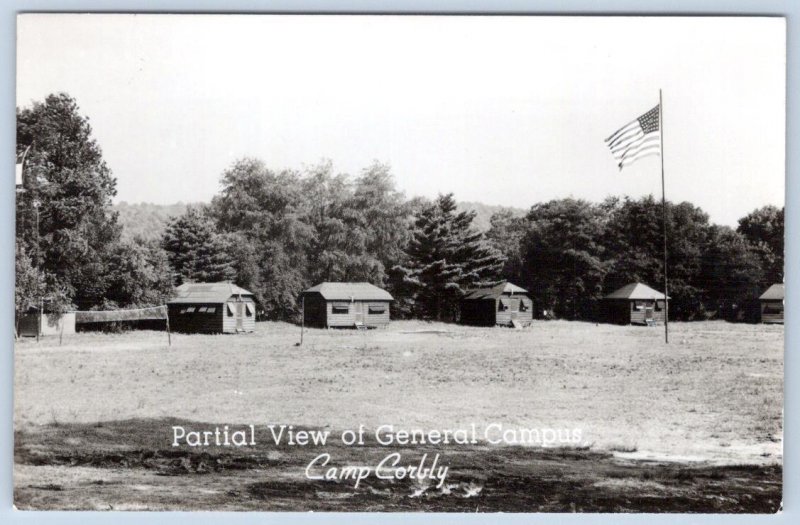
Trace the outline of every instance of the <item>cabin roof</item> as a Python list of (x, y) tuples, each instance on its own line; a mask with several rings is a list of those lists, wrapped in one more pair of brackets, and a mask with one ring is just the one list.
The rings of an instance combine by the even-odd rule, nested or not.
[(647, 300), (665, 299), (664, 294), (642, 283), (630, 283), (605, 296), (605, 299)]
[(348, 301), (355, 300), (378, 301), (394, 301), (393, 297), (386, 291), (372, 284), (365, 282), (323, 282), (304, 291), (303, 294), (312, 293), (319, 293), (326, 300), (335, 300)]
[(185, 283), (177, 287), (175, 296), (167, 304), (201, 303), (222, 303), (228, 300), (232, 296), (239, 295), (252, 297), (252, 292), (246, 290), (230, 282), (222, 281), (224, 282), (206, 283)]
[(504, 295), (519, 294), (527, 295), (528, 291), (507, 281), (503, 281), (495, 286), (471, 290), (466, 295), (464, 299), (469, 300), (492, 299), (496, 299)]
[(784, 284), (773, 284), (758, 298), (761, 300), (784, 300), (785, 296), (785, 291)]

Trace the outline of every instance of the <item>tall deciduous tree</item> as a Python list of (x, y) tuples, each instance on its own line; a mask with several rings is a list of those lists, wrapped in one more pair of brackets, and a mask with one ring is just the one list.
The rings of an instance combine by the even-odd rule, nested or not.
[(605, 273), (603, 237), (604, 213), (599, 206), (582, 200), (562, 199), (533, 206), (526, 217), (527, 231), (523, 240), (523, 284), (530, 291), (538, 310), (553, 311), (557, 316), (572, 319), (588, 319), (592, 317), (597, 300), (602, 296), (602, 285)]
[(298, 296), (307, 284), (307, 248), (314, 240), (314, 230), (307, 220), (300, 175), (292, 171), (276, 172), (268, 169), (261, 160), (253, 159), (241, 159), (222, 175), (222, 192), (212, 200), (211, 211), (219, 231), (228, 234), (240, 233), (238, 238), (249, 245), (242, 249), (250, 254), (258, 269), (257, 275), (253, 275), (253, 267), (249, 265), (251, 288), (267, 317), (273, 319), (294, 319), (299, 311)]
[(438, 320), (451, 320), (457, 317), (458, 302), (469, 289), (492, 284), (497, 281), (505, 260), (502, 254), (470, 226), (475, 212), (457, 212), (456, 205), (452, 194), (440, 195), (435, 201), (422, 208), (416, 218), (413, 235), (406, 250), (408, 259), (406, 264), (395, 269), (413, 296), (418, 315)]
[(36, 102), (30, 107), (17, 110), (17, 154), (30, 147), (25, 160), (23, 191), (17, 198), (17, 241), (30, 257), (32, 265), (53, 282), (53, 288), (62, 291), (68, 300), (81, 307), (91, 307), (98, 303), (106, 270), (103, 261), (108, 251), (119, 239), (120, 232), (115, 213), (111, 211), (111, 199), (116, 193), (115, 180), (103, 159), (100, 147), (92, 137), (92, 130), (87, 117), (81, 115), (76, 101), (68, 94), (49, 95), (44, 102)]
[(494, 213), (490, 218), (490, 228), (486, 234), (486, 238), (505, 256), (506, 260), (502, 272), (503, 277), (513, 282), (525, 282), (524, 261), (522, 249), (523, 241), (528, 228), (528, 223), (526, 217), (519, 217), (514, 211), (507, 209)]
[[(611, 205), (606, 203), (608, 218), (603, 242), (608, 252), (608, 274), (605, 280), (605, 291), (612, 291), (618, 287), (633, 281), (643, 282), (657, 289), (663, 289), (664, 277), (664, 254), (663, 206), (650, 195), (637, 200), (626, 198)], [(676, 204), (667, 201), (667, 269), (669, 281), (670, 317), (677, 319), (691, 319), (705, 315), (702, 299), (703, 285), (701, 278), (703, 254), (709, 244), (710, 226), (707, 215), (699, 208), (687, 202)]]
[(746, 237), (756, 249), (762, 262), (764, 273), (761, 283), (762, 287), (777, 283), (782, 283), (784, 278), (784, 208), (778, 208), (774, 206), (766, 206), (755, 210), (739, 220), (737, 231)]
[(755, 299), (760, 293), (760, 284), (763, 280), (764, 271), (761, 264), (758, 250), (741, 234), (728, 227), (720, 226), (710, 227), (709, 241), (704, 251), (700, 279), (704, 308), (716, 312), (719, 317), (731, 319), (738, 315), (745, 317), (749, 306), (753, 305)]

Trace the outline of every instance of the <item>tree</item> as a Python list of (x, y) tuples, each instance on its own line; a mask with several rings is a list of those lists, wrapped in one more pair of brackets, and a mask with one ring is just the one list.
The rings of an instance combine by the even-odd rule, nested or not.
[(389, 167), (375, 162), (354, 179), (345, 174), (335, 174), (331, 162), (324, 161), (302, 172), (286, 170), (277, 172), (268, 169), (262, 161), (255, 159), (241, 159), (222, 175), (223, 190), (213, 201), (210, 211), (218, 230), (230, 239), (235, 237), (242, 262), (236, 265), (238, 280), (249, 285), (268, 318), (295, 320), (299, 314), (298, 297), (304, 288), (323, 281), (364, 281), (383, 286), (387, 280), (386, 268), (397, 263), (404, 254), (402, 249), (409, 235), (410, 210), (402, 194), (396, 191)]
[(308, 266), (307, 249), (314, 240), (314, 230), (307, 220), (307, 211), (299, 173), (287, 170), (279, 172), (268, 170), (262, 161), (255, 159), (241, 159), (222, 175), (222, 192), (212, 200), (210, 212), (219, 231), (226, 234), (241, 233), (240, 238), (249, 244), (247, 251), (257, 259), (258, 275), (250, 275), (254, 288), (250, 288), (267, 317), (271, 319), (296, 319), (299, 311), (298, 297), (300, 293), (308, 284), (307, 274)]
[(17, 110), (17, 154), (30, 147), (25, 162), (24, 191), (17, 198), (17, 241), (30, 257), (32, 265), (48, 277), (54, 290), (59, 290), (80, 307), (91, 307), (100, 299), (93, 284), (102, 282), (106, 269), (102, 262), (107, 250), (117, 242), (120, 232), (115, 213), (111, 212), (111, 199), (116, 193), (116, 182), (102, 158), (101, 149), (93, 138), (88, 118), (80, 115), (76, 101), (69, 94), (48, 95), (44, 102), (36, 102), (31, 107)]
[(570, 198), (534, 205), (526, 216), (527, 230), (522, 240), (522, 283), (530, 292), (537, 308), (554, 312), (556, 316), (572, 319), (589, 319), (593, 317), (596, 304), (602, 294), (602, 286), (606, 268), (604, 262), (605, 249), (602, 243), (605, 217), (603, 208), (585, 201)]
[(779, 209), (774, 206), (765, 206), (755, 210), (739, 220), (737, 231), (746, 237), (759, 254), (764, 271), (763, 279), (761, 283), (762, 288), (777, 283), (782, 283), (784, 279), (784, 208)]
[(18, 315), (27, 311), (32, 308), (38, 308), (40, 299), (43, 295), (44, 278), (42, 274), (32, 263), (31, 259), (18, 243), (16, 247), (15, 268), (15, 311)]
[(457, 318), (458, 302), (468, 289), (496, 283), (504, 262), (503, 255), (486, 241), (482, 234), (476, 232), (470, 227), (475, 212), (457, 212), (453, 194), (441, 195), (432, 203), (422, 208), (416, 218), (413, 235), (406, 249), (408, 259), (405, 265), (395, 267), (395, 271), (411, 295), (418, 315), (438, 320), (453, 320)]
[[(645, 283), (657, 289), (663, 289), (664, 275), (664, 239), (662, 203), (650, 196), (636, 200), (628, 198), (605, 202), (608, 216), (603, 243), (606, 247), (608, 271), (605, 281), (605, 291), (609, 292), (627, 283), (637, 281)], [(704, 316), (704, 306), (702, 300), (704, 285), (701, 280), (701, 269), (704, 252), (709, 245), (710, 226), (707, 215), (699, 208), (687, 202), (676, 204), (667, 201), (667, 238), (669, 291), (669, 312), (670, 318), (687, 320)]]
[(399, 262), (403, 256), (403, 249), (410, 236), (411, 214), (402, 194), (395, 189), (389, 166), (375, 162), (353, 181), (346, 175), (332, 175), (332, 164), (327, 162), (314, 167), (303, 179), (303, 192), (307, 209), (307, 221), (314, 231), (314, 239), (308, 251), (310, 282), (335, 281), (364, 281), (383, 286), (386, 280), (386, 268)]
[(134, 238), (133, 240), (119, 243), (110, 251), (106, 265), (109, 271), (105, 281), (107, 287), (103, 295), (104, 308), (112, 309), (119, 307), (134, 308), (163, 305), (169, 300), (173, 292), (173, 277), (166, 252), (154, 241), (147, 241), (141, 238)]
[(212, 282), (233, 280), (237, 275), (231, 257), (226, 251), (225, 239), (216, 232), (214, 221), (202, 210), (191, 206), (184, 214), (171, 220), (168, 224), (163, 235), (161, 244), (166, 253), (175, 275), (175, 284), (186, 282)]
[(354, 183), (353, 193), (345, 205), (356, 210), (360, 228), (367, 232), (365, 250), (373, 255), (387, 269), (405, 258), (404, 250), (411, 237), (411, 228), (413, 224), (415, 201), (407, 201), (402, 193), (396, 190), (394, 180), (389, 166), (375, 161), (363, 171)]
[(490, 215), (490, 228), (486, 234), (487, 240), (505, 256), (506, 260), (502, 272), (503, 277), (514, 282), (521, 282), (525, 281), (524, 272), (524, 259), (522, 249), (522, 242), (529, 226), (525, 217), (519, 217), (513, 210), (505, 209)]
[(310, 169), (301, 181), (303, 200), (300, 206), (305, 210), (304, 219), (314, 233), (306, 251), (309, 282), (340, 281), (362, 281), (382, 285), (385, 276), (383, 264), (368, 246), (373, 237), (371, 228), (366, 223), (366, 211), (354, 198), (353, 185), (346, 175), (334, 175), (331, 162), (324, 162)]
[(703, 303), (706, 309), (718, 312), (719, 316), (728, 319), (733, 319), (739, 315), (745, 316), (747, 308), (759, 294), (760, 284), (763, 280), (763, 271), (758, 252), (743, 235), (726, 226), (712, 226), (707, 247), (703, 255), (703, 262), (700, 281), (703, 289)]

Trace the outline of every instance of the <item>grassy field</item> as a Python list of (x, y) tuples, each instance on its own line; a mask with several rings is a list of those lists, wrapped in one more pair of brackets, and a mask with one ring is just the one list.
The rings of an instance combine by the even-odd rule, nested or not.
[[(299, 328), (281, 323), (258, 323), (256, 333), (232, 336), (174, 335), (171, 348), (162, 332), (135, 332), (121, 335), (77, 334), (63, 340), (19, 341), (15, 355), (16, 503), (23, 508), (249, 508), (385, 510), (580, 510), (773, 511), (780, 502), (782, 447), (783, 327), (721, 323), (671, 323), (671, 345), (663, 344), (663, 329), (559, 322), (539, 322), (524, 330), (474, 328), (416, 322), (393, 322), (390, 328), (365, 332), (307, 330), (303, 346), (298, 346)], [(263, 446), (249, 451), (177, 451), (170, 447), (170, 419), (219, 425), (280, 424), (335, 430), (391, 424), (401, 428), (452, 429), (501, 423), (504, 428), (580, 429), (584, 443), (570, 453), (526, 447), (450, 446), (441, 450), (453, 465), (455, 480), (479, 479), (483, 490), (473, 498), (409, 497), (413, 489), (372, 486), (342, 492), (304, 481), (302, 466), (318, 453), (298, 448), (289, 452)], [(339, 447), (340, 461), (353, 463), (386, 452), (385, 447), (358, 449)], [(238, 457), (249, 458), (241, 468), (195, 466), (240, 464)], [(307, 491), (324, 496), (309, 499)], [(408, 453), (422, 454), (419, 446)]]

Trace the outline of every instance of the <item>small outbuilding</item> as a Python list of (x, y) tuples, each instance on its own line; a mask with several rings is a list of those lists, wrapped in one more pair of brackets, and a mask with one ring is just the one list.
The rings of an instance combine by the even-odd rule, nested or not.
[(39, 309), (32, 309), (19, 316), (18, 325), (18, 335), (22, 337), (35, 337), (51, 335), (69, 335), (76, 333), (76, 315), (74, 311), (70, 311), (62, 313), (45, 312), (40, 314)]
[(533, 304), (526, 290), (507, 281), (504, 281), (492, 287), (471, 290), (460, 302), (460, 322), (467, 325), (482, 326), (513, 326), (515, 322), (523, 326), (527, 326), (531, 324), (533, 316)]
[(186, 283), (177, 287), (175, 297), (168, 302), (168, 309), (170, 329), (175, 331), (189, 333), (233, 333), (254, 331), (256, 310), (254, 297), (252, 293), (229, 282), (217, 282), (215, 283)]
[(602, 321), (618, 324), (628, 324), (651, 325), (665, 322), (666, 316), (665, 294), (642, 283), (630, 283), (607, 295), (603, 299), (601, 306)]
[(364, 282), (324, 282), (306, 290), (302, 293), (304, 322), (306, 326), (325, 328), (343, 327), (356, 328), (374, 328), (388, 325), (390, 321), (390, 304), (394, 299), (388, 292), (374, 285)]
[(761, 317), (761, 323), (780, 324), (784, 324), (784, 299), (785, 293), (784, 284), (773, 284), (759, 297)]

